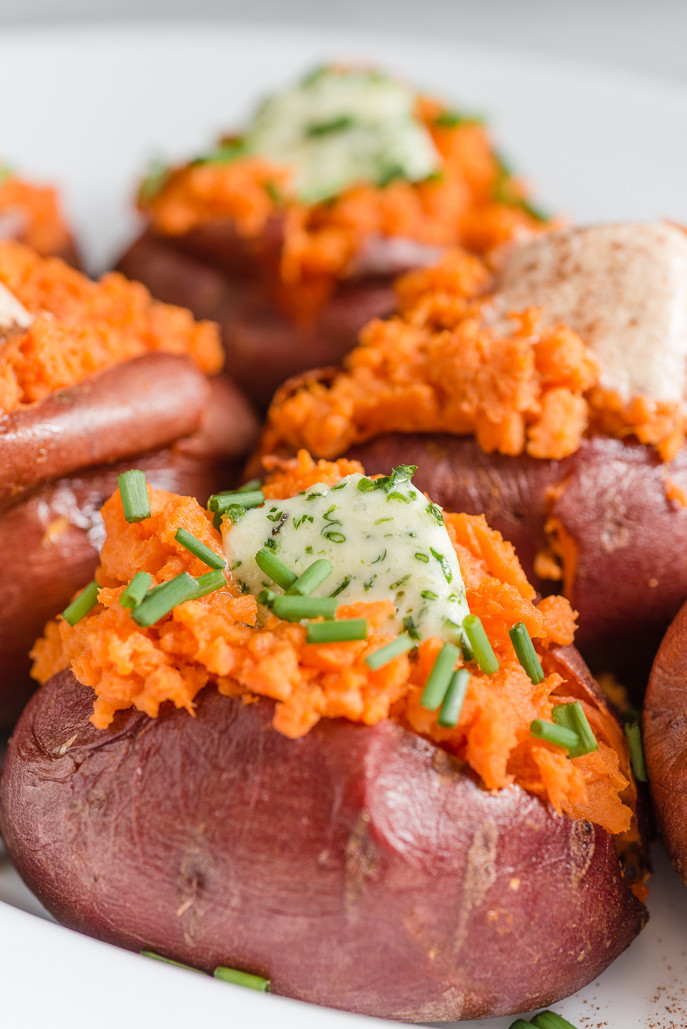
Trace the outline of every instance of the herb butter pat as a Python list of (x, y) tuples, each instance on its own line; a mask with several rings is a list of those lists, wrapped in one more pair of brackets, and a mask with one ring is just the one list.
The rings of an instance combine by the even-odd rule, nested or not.
[(258, 112), (243, 139), (244, 152), (258, 154), (277, 163), (289, 165), (292, 170), (292, 186), (299, 198), (308, 203), (316, 203), (334, 196), (349, 186), (359, 183), (385, 184), (395, 178), (417, 181), (427, 178), (438, 169), (439, 157), (429, 133), (414, 114), (416, 94), (406, 85), (376, 71), (361, 69), (324, 68), (311, 74), (299, 84), (266, 100)]
[(224, 543), (230, 571), (255, 597), (266, 587), (281, 592), (256, 565), (255, 554), (266, 547), (298, 576), (317, 559), (326, 558), (334, 570), (313, 592), (312, 596), (335, 596), (343, 603), (392, 599), (397, 611), (387, 626), (389, 631), (406, 632), (418, 640), (434, 636), (460, 642), (462, 620), (469, 613), (461, 571), (440, 511), (410, 481), (415, 468), (402, 466), (390, 475), (374, 481), (356, 473), (331, 486), (319, 484), (288, 500), (268, 501), (262, 507), (249, 510), (235, 524), (224, 527)]

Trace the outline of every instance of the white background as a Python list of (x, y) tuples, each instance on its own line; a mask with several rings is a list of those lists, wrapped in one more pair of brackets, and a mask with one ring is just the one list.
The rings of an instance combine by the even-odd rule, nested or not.
[(460, 41), (502, 45), (557, 56), (605, 64), (622, 69), (648, 72), (687, 80), (687, 3), (680, 0), (470, 0), (310, 0), (123, 0), (0, 0), (0, 38), (3, 25), (22, 24), (44, 25), (73, 21), (148, 19), (197, 19), (220, 18), (227, 21), (366, 29)]

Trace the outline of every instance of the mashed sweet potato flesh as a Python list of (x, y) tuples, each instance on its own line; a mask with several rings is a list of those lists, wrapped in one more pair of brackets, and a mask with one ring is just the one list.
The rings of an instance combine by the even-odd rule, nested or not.
[(357, 347), (343, 359), (343, 368), (324, 383), (315, 374), (295, 388), (286, 387), (277, 394), (270, 409), (261, 447), (263, 454), (304, 447), (325, 458), (333, 459), (353, 446), (388, 432), (473, 434), (485, 453), (526, 454), (541, 459), (562, 459), (579, 449), (583, 437), (596, 431), (621, 438), (632, 432), (641, 442), (654, 445), (663, 460), (670, 461), (685, 441), (685, 420), (679, 406), (638, 397), (624, 404), (616, 393), (601, 388), (599, 363), (578, 335), (564, 325), (539, 330), (537, 308), (513, 313), (511, 332), (496, 331), (485, 319), (494, 278), (481, 260), (466, 251), (448, 251), (436, 267), (411, 272), (398, 281), (399, 315), (387, 320), (375, 319), (362, 329)]
[[(549, 801), (557, 811), (594, 821), (615, 834), (625, 834), (631, 825), (629, 761), (622, 734), (611, 715), (553, 672), (534, 686), (516, 658), (507, 630), (522, 620), (544, 658), (548, 647), (573, 641), (575, 615), (565, 598), (550, 597), (538, 602), (511, 546), (480, 517), (445, 513), (444, 519), (461, 567), (471, 611), (480, 616), (501, 666), (494, 675), (483, 674), (473, 662), (466, 699), (456, 728), (445, 728), (420, 703), (426, 681), (443, 641), (435, 637), (421, 642), (412, 655), (405, 652), (374, 672), (363, 659), (394, 638), (382, 629), (392, 601), (340, 605), (336, 618), (367, 618), (369, 633), (367, 640), (325, 644), (307, 644), (305, 626), (269, 616), (261, 619), (255, 597), (243, 594), (229, 572), (226, 587), (200, 599), (183, 603), (153, 627), (141, 628), (118, 600), (136, 571), (146, 570), (158, 584), (185, 570), (197, 577), (208, 569), (174, 539), (181, 525), (220, 555), (223, 551), (220, 534), (213, 528), (210, 515), (193, 499), (149, 488), (152, 517), (132, 525), (126, 522), (118, 492), (104, 504), (103, 517), (107, 534), (96, 578), (101, 587), (98, 605), (73, 628), (61, 618), (49, 623), (33, 651), (35, 677), (42, 682), (66, 666), (96, 693), (92, 723), (105, 730), (117, 711), (133, 707), (154, 717), (167, 701), (194, 714), (194, 697), (210, 683), (222, 693), (251, 703), (261, 696), (275, 700), (274, 729), (294, 739), (304, 735), (322, 718), (343, 718), (370, 725), (388, 717), (440, 745), (474, 770), (490, 791), (515, 783)], [(579, 698), (595, 731), (600, 750), (571, 761), (564, 751), (530, 736), (530, 722), (536, 718), (551, 720), (552, 706)], [(316, 463), (303, 451), (293, 461), (273, 461), (266, 489), (272, 499), (289, 497), (297, 490), (362, 469), (355, 462)]]
[(196, 322), (187, 310), (154, 301), (144, 286), (127, 280), (118, 273), (107, 274), (98, 282), (92, 281), (57, 258), (43, 258), (21, 244), (0, 240), (0, 281), (34, 317), (29, 329), (12, 333), (0, 342), (0, 414), (35, 403), (59, 389), (67, 387), (109, 367), (146, 353), (158, 351), (187, 355), (205, 374), (214, 374), (222, 368), (223, 358), (217, 327), (208, 322)]
[(430, 98), (419, 98), (417, 114), (430, 133), (440, 159), (440, 173), (421, 183), (397, 179), (382, 187), (363, 183), (352, 187), (326, 203), (307, 205), (289, 194), (290, 169), (250, 155), (222, 163), (197, 161), (171, 170), (151, 197), (144, 189), (138, 203), (158, 233), (176, 237), (218, 220), (230, 220), (240, 235), (250, 239), (261, 235), (271, 218), (284, 218), (284, 235), (280, 271), (283, 282), (295, 291), (308, 290), (310, 280), (334, 280), (344, 275), (366, 239), (377, 236), (399, 237), (439, 247), (459, 244), (482, 254), (523, 232), (541, 230), (543, 222), (524, 202), (525, 192), (522, 183), (505, 172), (483, 125), (468, 121), (442, 125), (443, 106)]
[(60, 252), (69, 246), (71, 241), (69, 231), (62, 216), (56, 191), (53, 187), (36, 185), (25, 181), (0, 167), (0, 220), (5, 216), (12, 218), (17, 217), (19, 239), (39, 253), (45, 256)]

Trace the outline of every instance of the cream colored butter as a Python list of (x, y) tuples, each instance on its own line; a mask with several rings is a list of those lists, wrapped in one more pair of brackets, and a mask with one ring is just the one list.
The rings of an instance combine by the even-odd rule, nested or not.
[(334, 572), (312, 594), (318, 596), (338, 595), (342, 604), (391, 598), (397, 610), (387, 625), (390, 632), (409, 630), (419, 638), (434, 636), (460, 641), (462, 620), (469, 613), (461, 571), (438, 506), (432, 505), (408, 479), (387, 489), (365, 489), (371, 480), (355, 473), (331, 487), (319, 483), (298, 496), (286, 500), (268, 501), (264, 506), (248, 510), (238, 522), (224, 531), (224, 545), (231, 574), (255, 596), (266, 586), (278, 593), (282, 592), (257, 566), (254, 555), (265, 545), (297, 575), (319, 558), (329, 559)]
[(684, 403), (687, 398), (687, 235), (667, 223), (602, 225), (543, 235), (516, 248), (505, 266), (488, 320), (502, 327), (508, 311), (533, 306), (542, 308), (542, 325), (549, 326), (562, 322), (576, 331), (599, 359), (602, 386), (617, 391), (625, 401), (638, 394), (663, 401)]
[(324, 68), (292, 88), (271, 97), (261, 107), (242, 140), (246, 150), (290, 166), (293, 172), (292, 185), (298, 195), (307, 202), (317, 202), (337, 194), (350, 185), (362, 182), (381, 183), (395, 175), (414, 182), (424, 179), (438, 168), (439, 157), (429, 133), (414, 114), (416, 94), (404, 84), (373, 70)]

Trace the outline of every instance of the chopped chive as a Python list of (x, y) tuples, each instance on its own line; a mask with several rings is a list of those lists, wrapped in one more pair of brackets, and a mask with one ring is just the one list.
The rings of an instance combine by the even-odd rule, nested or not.
[(253, 478), (237, 488), (236, 492), (240, 493), (256, 491), (262, 489), (263, 483), (264, 480), (257, 478)]
[(330, 529), (329, 525), (334, 524), (341, 524), (336, 522), (334, 523), (329, 523), (321, 532), (322, 536), (331, 542), (336, 543), (341, 543), (345, 542), (346, 538), (344, 534), (338, 531)]
[(296, 582), (298, 577), (278, 558), (266, 548), (262, 548), (255, 556), (255, 561), (259, 568), (284, 590), (288, 589)]
[(195, 600), (225, 587), (227, 584), (223, 570), (214, 570), (200, 576), (193, 581), (196, 583), (196, 588), (193, 594), (186, 599)]
[(325, 559), (318, 559), (306, 568), (304, 572), (297, 578), (288, 589), (288, 595), (306, 596), (310, 594), (329, 577), (333, 570), (331, 563)]
[(197, 973), (205, 975), (205, 974), (202, 970), (186, 964), (170, 959), (151, 951), (142, 950), (138, 953), (142, 956), (149, 958)]
[(429, 556), (426, 554), (420, 552), (416, 552), (414, 556), (418, 560), (428, 564), (429, 561)]
[(561, 1016), (547, 1010), (540, 1013), (531, 1020), (531, 1024), (538, 1029), (577, 1029), (574, 1025)]
[(345, 115), (341, 115), (322, 122), (312, 123), (306, 127), (305, 134), (310, 137), (316, 137), (347, 129), (354, 125), (354, 120), (351, 116)]
[(460, 656), (458, 648), (449, 643), (445, 643), (435, 661), (426, 683), (421, 700), (421, 707), (434, 711), (442, 704), (450, 684), (456, 662)]
[(264, 587), (257, 595), (257, 599), (260, 604), (270, 607), (277, 595), (272, 591)]
[(470, 676), (469, 670), (462, 668), (454, 672), (450, 680), (447, 692), (444, 698), (438, 718), (438, 724), (445, 727), (451, 728), (457, 725), (463, 705)]
[(485, 631), (480, 618), (470, 613), (464, 619), (462, 625), (473, 653), (474, 657), (482, 671), (488, 674), (492, 674), (498, 670), (499, 664)]
[(197, 590), (197, 582), (189, 573), (183, 572), (172, 579), (160, 585), (150, 592), (138, 606), (132, 610), (132, 616), (137, 623), (144, 627), (150, 627), (171, 612), (175, 606), (193, 597)]
[(72, 626), (76, 625), (83, 618), (95, 607), (98, 602), (98, 594), (99, 588), (98, 583), (92, 580), (62, 612), (62, 616), (66, 622)]
[(640, 782), (648, 782), (648, 777), (644, 757), (640, 726), (637, 722), (624, 724), (624, 730), (628, 745), (632, 769), (636, 780)]
[(147, 491), (145, 473), (138, 469), (132, 469), (118, 475), (118, 484), (125, 517), (128, 523), (139, 522), (151, 516), (150, 506)]
[(308, 643), (322, 643), (343, 642), (355, 640), (363, 640), (367, 638), (368, 626), (366, 619), (352, 619), (329, 622), (313, 622), (307, 626), (306, 639)]
[(321, 616), (325, 618), (334, 618), (338, 604), (336, 598), (320, 597), (304, 597), (283, 595), (276, 597), (272, 604), (272, 610), (280, 618), (290, 621), (298, 621), (304, 618), (315, 618)]
[(218, 979), (263, 992), (270, 992), (270, 980), (254, 974), (248, 973), (236, 969), (220, 966), (213, 971), (213, 976)]
[(528, 1021), (519, 1018), (510, 1025), (509, 1029), (532, 1029), (532, 1023)]
[(417, 645), (414, 642), (408, 635), (403, 634), (370, 654), (365, 658), (365, 662), (371, 670), (376, 670), (384, 666), (401, 654), (412, 649)]
[(144, 571), (139, 571), (134, 576), (125, 590), (121, 595), (119, 601), (121, 606), (128, 609), (132, 609), (138, 606), (144, 598), (152, 582), (152, 576), (148, 573)]
[(510, 638), (519, 662), (531, 680), (533, 684), (539, 684), (545, 678), (541, 664), (525, 624), (521, 621), (513, 626), (509, 633)]
[(207, 509), (214, 512), (223, 512), (233, 505), (237, 505), (244, 508), (250, 508), (262, 505), (266, 499), (264, 493), (260, 490), (240, 490), (238, 491), (222, 492), (209, 497), (207, 504)]
[(175, 535), (176, 541), (184, 548), (211, 568), (216, 569), (223, 569), (226, 564), (226, 560), (194, 536), (183, 527), (179, 527)]
[(579, 701), (555, 706), (552, 710), (552, 717), (555, 723), (574, 731), (578, 737), (578, 746), (570, 752), (570, 757), (575, 758), (598, 750), (598, 744), (584, 712)]
[(572, 757), (572, 752), (579, 744), (579, 739), (576, 733), (572, 730), (563, 726), (540, 719), (534, 719), (530, 725), (530, 734), (534, 737), (550, 744), (564, 748)]

